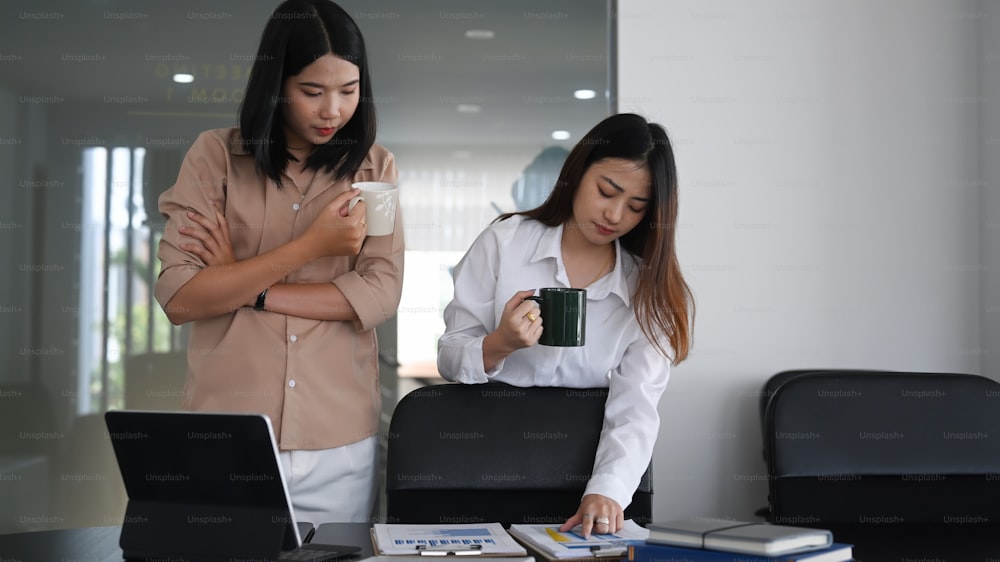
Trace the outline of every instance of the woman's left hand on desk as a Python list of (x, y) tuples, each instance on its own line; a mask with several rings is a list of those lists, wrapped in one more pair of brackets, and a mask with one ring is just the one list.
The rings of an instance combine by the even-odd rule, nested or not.
[(624, 515), (623, 510), (617, 502), (605, 496), (597, 494), (587, 494), (583, 498), (577, 512), (560, 527), (560, 531), (567, 531), (578, 525), (582, 525), (582, 533), (584, 537), (589, 537), (592, 532), (596, 534), (609, 534), (619, 532), (624, 527)]

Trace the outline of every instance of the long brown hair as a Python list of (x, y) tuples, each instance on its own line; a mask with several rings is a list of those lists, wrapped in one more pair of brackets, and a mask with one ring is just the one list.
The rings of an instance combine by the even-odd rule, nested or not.
[(516, 214), (534, 219), (548, 226), (560, 226), (572, 218), (573, 201), (584, 175), (593, 163), (610, 158), (622, 159), (648, 165), (651, 178), (651, 199), (642, 222), (620, 238), (620, 245), (640, 260), (639, 278), (633, 297), (636, 318), (645, 336), (663, 355), (669, 357), (669, 353), (661, 344), (658, 334), (665, 334), (674, 353), (671, 363), (678, 364), (687, 357), (693, 337), (692, 329), (695, 307), (692, 293), (681, 273), (675, 250), (676, 219), (678, 212), (677, 173), (671, 144), (664, 128), (637, 115), (627, 113), (613, 115), (598, 123), (576, 144), (565, 161), (553, 190), (544, 203), (534, 209), (502, 215), (494, 222), (504, 220)]

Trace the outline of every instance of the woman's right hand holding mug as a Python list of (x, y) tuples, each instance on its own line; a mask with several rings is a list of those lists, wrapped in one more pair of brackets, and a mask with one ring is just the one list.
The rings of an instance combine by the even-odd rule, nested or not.
[(542, 333), (542, 320), (538, 305), (526, 298), (534, 295), (534, 290), (518, 291), (505, 305), (499, 325), (495, 332), (505, 346), (512, 352), (518, 349), (535, 345), (538, 341)]
[(533, 301), (525, 299), (534, 295), (534, 290), (518, 291), (505, 305), (498, 327), (484, 338), (482, 342), (484, 370), (488, 372), (493, 370), (499, 363), (516, 350), (535, 345), (538, 341), (542, 333), (542, 320), (538, 306)]
[(366, 235), (365, 214), (366, 210), (364, 200), (359, 200), (353, 208), (349, 207), (350, 200), (359, 195), (359, 189), (352, 189), (340, 194), (324, 207), (304, 234), (320, 256), (345, 256), (358, 254)]

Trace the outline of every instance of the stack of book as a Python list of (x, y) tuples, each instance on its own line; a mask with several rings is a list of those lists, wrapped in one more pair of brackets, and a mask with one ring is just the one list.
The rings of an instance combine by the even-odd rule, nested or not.
[(631, 544), (628, 548), (628, 562), (847, 562), (853, 559), (853, 545), (834, 542), (830, 530), (711, 519), (684, 519), (646, 525), (650, 534), (644, 542)]

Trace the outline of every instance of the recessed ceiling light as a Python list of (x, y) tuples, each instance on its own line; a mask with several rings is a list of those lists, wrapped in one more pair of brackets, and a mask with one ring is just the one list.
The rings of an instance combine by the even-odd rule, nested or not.
[(597, 96), (595, 91), (590, 89), (580, 89), (573, 92), (576, 99), (583, 100), (592, 99)]
[(194, 81), (194, 77), (192, 74), (184, 73), (178, 73), (173, 75), (173, 81), (177, 83), (183, 83), (181, 84), (191, 83)]
[(552, 132), (551, 137), (555, 140), (566, 140), (570, 138), (570, 134), (569, 131), (561, 130), (557, 130)]
[(495, 34), (493, 30), (485, 29), (470, 29), (465, 31), (466, 38), (473, 39), (477, 39), (481, 40), (490, 39), (494, 38)]
[(459, 113), (473, 114), (480, 113), (482, 109), (481, 105), (475, 104), (458, 104), (456, 108)]

